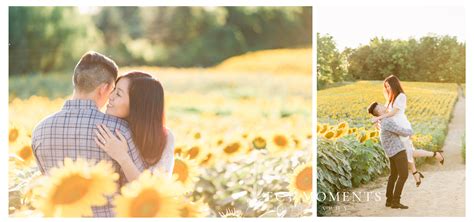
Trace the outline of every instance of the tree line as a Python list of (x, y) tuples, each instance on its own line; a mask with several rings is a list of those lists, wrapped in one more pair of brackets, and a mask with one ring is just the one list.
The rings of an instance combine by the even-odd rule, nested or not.
[(318, 33), (317, 38), (318, 52), (317, 71), (318, 87), (323, 88), (330, 84), (344, 81), (367, 80), (382, 80), (390, 74), (394, 74), (404, 81), (443, 82), (465, 83), (465, 43), (458, 41), (456, 37), (448, 36), (428, 35), (418, 39), (412, 38), (407, 40), (395, 39), (374, 38), (366, 45), (362, 45), (357, 48), (347, 48), (342, 51), (337, 50), (335, 41), (331, 35), (321, 35)]
[(139, 65), (186, 67), (194, 66), (205, 67), (214, 65), (229, 57), (251, 51), (265, 49), (306, 47), (311, 45), (312, 21), (312, 7), (101, 7), (91, 12), (83, 13), (76, 7), (9, 7), (9, 69), (11, 75), (34, 73), (46, 73), (71, 69), (80, 56), (87, 50), (97, 50), (113, 58), (120, 66)]

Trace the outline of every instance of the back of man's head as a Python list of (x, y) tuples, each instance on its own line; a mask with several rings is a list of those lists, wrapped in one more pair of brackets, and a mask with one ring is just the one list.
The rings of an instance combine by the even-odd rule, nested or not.
[(74, 89), (80, 92), (86, 93), (90, 93), (98, 87), (103, 83), (109, 84), (115, 82), (118, 74), (118, 67), (114, 61), (104, 55), (93, 51), (89, 51), (83, 55), (74, 70), (73, 81)]
[(377, 102), (373, 102), (367, 109), (368, 113), (374, 116), (379, 116), (379, 114), (376, 109), (378, 105), (378, 103)]

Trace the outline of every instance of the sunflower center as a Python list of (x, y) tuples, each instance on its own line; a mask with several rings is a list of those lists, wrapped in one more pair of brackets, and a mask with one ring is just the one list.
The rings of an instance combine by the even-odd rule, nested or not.
[(296, 180), (296, 188), (299, 190), (306, 192), (308, 192), (312, 190), (312, 167), (308, 167), (304, 169), (297, 175)]
[(326, 132), (327, 128), (326, 124), (325, 127), (324, 125), (320, 131), (321, 134)]
[(72, 175), (67, 177), (62, 180), (62, 181), (57, 187), (52, 196), (52, 202), (55, 204), (64, 205), (73, 203), (79, 200), (85, 196), (88, 192), (92, 181), (82, 176), (77, 174)]
[(235, 143), (233, 143), (229, 145), (224, 148), (224, 152), (230, 154), (234, 153), (238, 151), (240, 147), (239, 143), (233, 142)]
[(191, 217), (191, 213), (190, 209), (186, 206), (185, 206), (181, 208), (180, 211), (180, 217), (185, 217), (183, 218)]
[(9, 142), (15, 142), (19, 135), (18, 129), (14, 128), (15, 129), (11, 129), (9, 132)]
[(279, 135), (275, 136), (273, 140), (274, 140), (274, 142), (277, 146), (282, 147), (286, 146), (288, 143), (287, 139), (283, 136), (282, 135)]
[(186, 153), (188, 154), (190, 159), (195, 159), (198, 155), (200, 151), (200, 150), (198, 146), (194, 146)]
[(335, 137), (338, 137), (342, 135), (344, 131), (342, 130), (337, 130)]
[(175, 163), (173, 170), (173, 174), (177, 174), (178, 176), (178, 180), (182, 182), (183, 183), (185, 183), (188, 177), (189, 171), (188, 172), (188, 167), (184, 162), (180, 160), (176, 160)]
[(364, 143), (368, 138), (367, 139), (367, 134), (363, 135), (360, 139), (360, 143)]
[(194, 134), (194, 138), (196, 139), (200, 139), (201, 137), (201, 133), (198, 132)]
[(331, 131), (330, 131), (325, 134), (325, 138), (330, 139), (334, 136), (334, 133)]
[(160, 209), (160, 197), (154, 189), (150, 188), (142, 191), (132, 202), (130, 206), (130, 213), (131, 217), (155, 217)]
[(175, 148), (174, 154), (178, 154), (178, 155), (182, 153), (182, 148), (180, 147), (176, 147), (178, 148)]
[(30, 146), (24, 146), (20, 151), (18, 154), (21, 159), (25, 160), (29, 160), (32, 156), (32, 150)]
[(262, 149), (266, 147), (266, 143), (265, 139), (261, 137), (258, 137), (254, 139), (253, 142), (254, 147), (258, 149)]
[(211, 160), (212, 156), (211, 152), (210, 154), (209, 152), (206, 157), (202, 162), (201, 160), (201, 164), (205, 164), (209, 162)]

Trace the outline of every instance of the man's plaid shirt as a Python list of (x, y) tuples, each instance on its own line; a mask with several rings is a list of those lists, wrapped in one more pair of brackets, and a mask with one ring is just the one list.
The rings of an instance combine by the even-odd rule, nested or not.
[(406, 149), (401, 141), (400, 136), (408, 137), (413, 134), (413, 129), (406, 129), (401, 127), (391, 118), (385, 118), (381, 120), (380, 127), (380, 136), (381, 144), (386, 153), (389, 158), (394, 156), (398, 153)]
[[(97, 124), (104, 124), (114, 133), (116, 129), (120, 130), (128, 142), (129, 148), (129, 154), (140, 172), (145, 169), (145, 164), (134, 144), (132, 138), (127, 122), (119, 118), (105, 114), (99, 111), (94, 101), (90, 100), (67, 100), (60, 111), (46, 118), (35, 127), (32, 137), (32, 148), (36, 158), (39, 168), (43, 174), (47, 174), (51, 168), (61, 166), (63, 163), (64, 159), (68, 157), (72, 159), (82, 158), (91, 161), (107, 160), (112, 162), (115, 170), (120, 176), (119, 186), (127, 182), (123, 172), (117, 162), (111, 159), (102, 149), (98, 147), (94, 139), (96, 136), (93, 130), (97, 129)], [(111, 201), (112, 197), (107, 197), (108, 201), (106, 205), (92, 208), (95, 217), (113, 217), (115, 214)]]

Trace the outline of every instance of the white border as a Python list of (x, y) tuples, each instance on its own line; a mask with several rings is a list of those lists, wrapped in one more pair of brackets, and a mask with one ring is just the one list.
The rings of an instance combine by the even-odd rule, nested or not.
[[(316, 196), (317, 192), (317, 177), (316, 179), (317, 171), (317, 130), (316, 131), (317, 120), (317, 71), (316, 73), (317, 67), (317, 39), (316, 41), (317, 36), (317, 32), (315, 28), (316, 21), (316, 17), (315, 15), (317, 10), (315, 6), (313, 6), (312, 15), (312, 25), (313, 23), (312, 32), (312, 61), (313, 59), (312, 66), (312, 121), (311, 125), (312, 133), (312, 150), (313, 158), (312, 156), (313, 162), (313, 196)], [(313, 216), (317, 216), (317, 202), (315, 198), (313, 200)]]
[(8, 159), (8, 88), (8, 28), (8, 8), (3, 6), (0, 10), (0, 22), (2, 29), (7, 30), (1, 32), (0, 57), (0, 69), (1, 67), (0, 76), (0, 99), (1, 103), (0, 114), (0, 144), (0, 148), (2, 159), (0, 162), (0, 173), (1, 177), (0, 181), (0, 216), (8, 215), (8, 161), (4, 161)]

